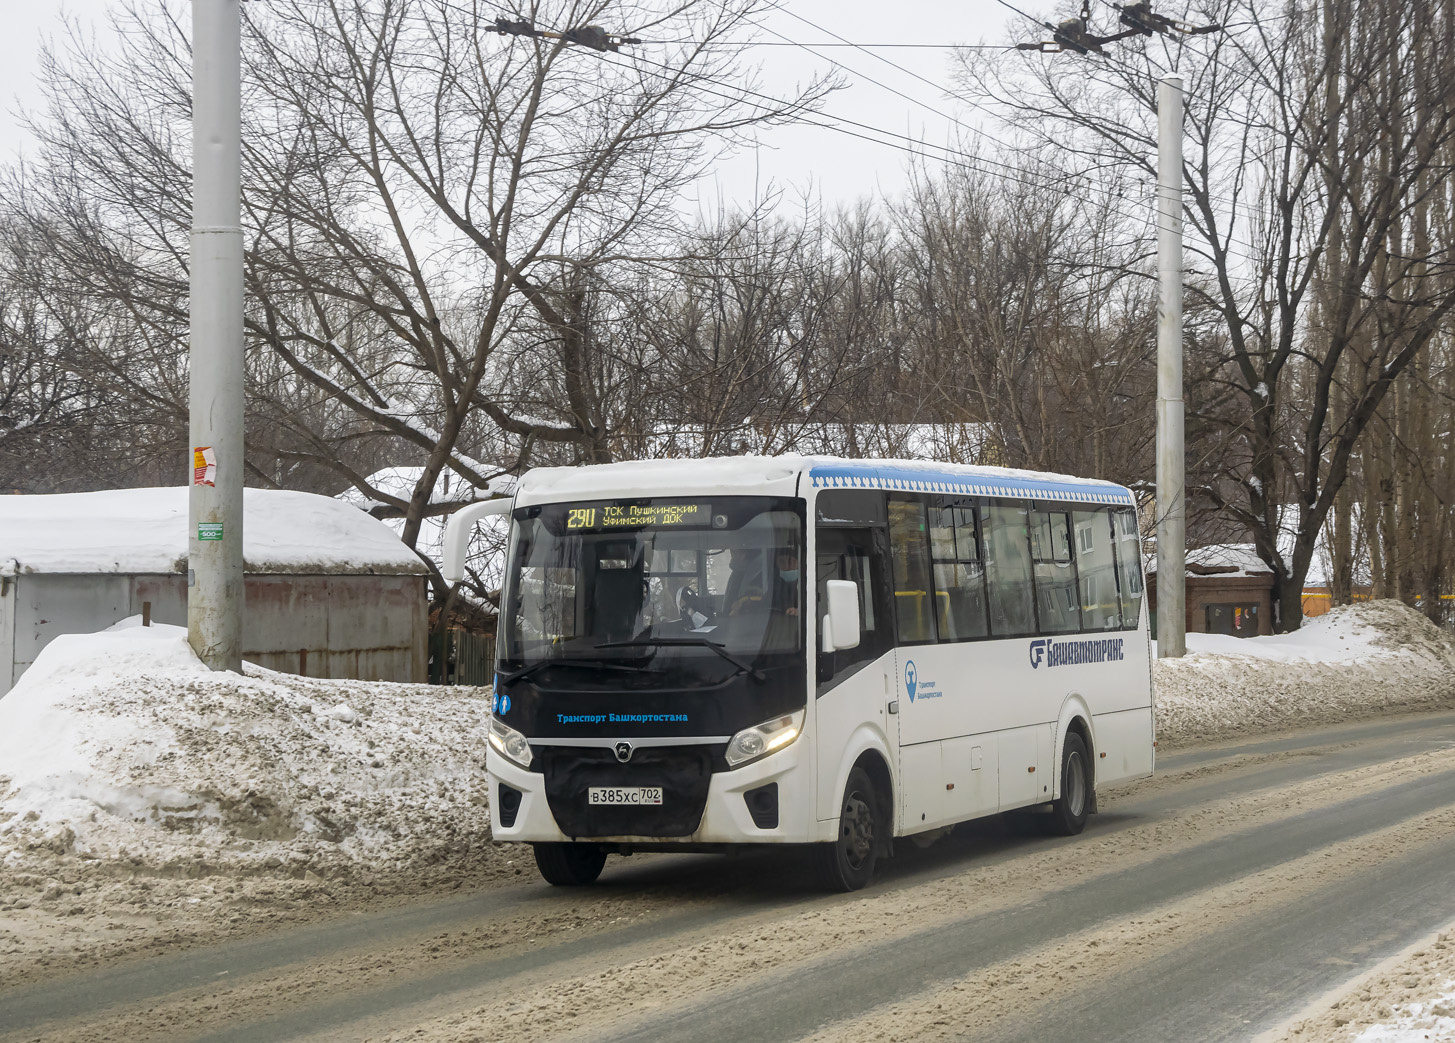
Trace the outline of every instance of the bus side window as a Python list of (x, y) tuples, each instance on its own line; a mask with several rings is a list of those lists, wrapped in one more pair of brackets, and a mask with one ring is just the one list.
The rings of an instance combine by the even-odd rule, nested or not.
[[(829, 653), (820, 653), (819, 670), (819, 695), (855, 672), (857, 668), (878, 658), (893, 645), (883, 615), (879, 608), (883, 595), (882, 560), (874, 551), (874, 532), (866, 530), (821, 529), (817, 537), (816, 568), (817, 602), (821, 609), (826, 600), (826, 583), (830, 580), (848, 580), (856, 583), (859, 591), (861, 630), (861, 640), (857, 647)], [(819, 648), (822, 648), (822, 610), (815, 622)]]
[(890, 543), (894, 577), (894, 600), (899, 643), (934, 642), (935, 636), (925, 504), (919, 500), (891, 498), (888, 504)]
[(942, 642), (985, 637), (987, 633), (984, 566), (980, 555), (974, 506), (948, 502), (930, 508), (930, 538), (935, 586), (935, 601), (939, 636)]
[(1001, 637), (1030, 635), (1036, 632), (1031, 560), (1028, 539), (1029, 509), (1024, 505), (987, 506), (982, 510), (984, 552), (989, 599), (990, 629), (992, 636)]
[(1073, 511), (1072, 518), (1075, 541), (1083, 629), (1089, 631), (1117, 630), (1123, 625), (1115, 565), (1114, 518), (1109, 511), (1093, 509)]
[(1124, 508), (1113, 511), (1118, 582), (1124, 629), (1135, 629), (1139, 623), (1143, 590), (1143, 583), (1140, 536), (1136, 511), (1130, 508)]
[(1039, 631), (1044, 634), (1076, 632), (1081, 629), (1080, 600), (1077, 590), (1076, 568), (1072, 558), (1069, 512), (1062, 510), (1032, 510), (1030, 517), (1031, 541), (1039, 617)]

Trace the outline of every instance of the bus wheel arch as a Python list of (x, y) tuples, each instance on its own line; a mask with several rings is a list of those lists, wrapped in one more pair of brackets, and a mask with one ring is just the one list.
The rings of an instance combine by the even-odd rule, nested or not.
[(880, 786), (873, 781), (866, 767), (873, 760), (861, 755), (849, 772), (842, 793), (837, 802), (836, 835), (832, 841), (810, 845), (810, 860), (818, 885), (831, 892), (850, 892), (859, 890), (871, 884), (883, 846), (883, 838), (888, 831)]
[(1072, 733), (1079, 736), (1085, 748), (1086, 758), (1089, 813), (1097, 813), (1096, 788), (1096, 772), (1097, 750), (1092, 729), (1090, 711), (1079, 694), (1072, 693), (1065, 701), (1058, 721), (1053, 752), (1053, 789), (1052, 796), (1054, 800), (1062, 798), (1062, 765), (1066, 740)]
[(874, 788), (878, 804), (879, 820), (882, 826), (876, 841), (880, 858), (892, 856), (892, 839), (895, 834), (895, 802), (892, 775), (886, 760), (877, 750), (869, 749), (860, 754), (854, 764), (854, 768), (861, 770), (867, 775)]
[(1047, 831), (1055, 835), (1071, 836), (1079, 834), (1090, 816), (1093, 773), (1090, 754), (1080, 732), (1074, 730), (1067, 733), (1057, 765), (1057, 776), (1061, 783), (1061, 795), (1051, 804), (1051, 812), (1046, 821)]
[[(1081, 739), (1086, 751), (1086, 758), (1088, 811), (1093, 814), (1097, 812), (1096, 787), (1096, 768), (1097, 754), (1088, 721), (1084, 716), (1075, 716), (1068, 726), (1067, 735), (1077, 734)], [(1058, 773), (1058, 785), (1060, 781)]]

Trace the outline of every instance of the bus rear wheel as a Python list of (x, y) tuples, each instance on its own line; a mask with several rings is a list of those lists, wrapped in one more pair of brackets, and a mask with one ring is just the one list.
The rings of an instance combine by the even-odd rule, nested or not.
[(1090, 757), (1084, 741), (1078, 733), (1067, 733), (1063, 746), (1060, 769), (1060, 797), (1054, 802), (1047, 824), (1050, 833), (1068, 836), (1079, 834), (1084, 829), (1090, 809), (1092, 780)]
[(837, 839), (833, 842), (814, 846), (813, 857), (816, 875), (824, 889), (840, 892), (860, 890), (871, 882), (884, 839), (879, 797), (869, 776), (862, 768), (856, 766), (850, 772), (842, 800)]
[(539, 842), (532, 845), (537, 866), (542, 877), (549, 883), (556, 886), (586, 886), (596, 881), (603, 869), (607, 854), (599, 845), (578, 843), (550, 842)]

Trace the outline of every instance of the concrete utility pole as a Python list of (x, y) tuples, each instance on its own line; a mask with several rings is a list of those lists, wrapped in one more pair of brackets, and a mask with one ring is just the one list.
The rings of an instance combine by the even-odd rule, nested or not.
[(213, 670), (241, 670), (243, 596), (243, 420), (244, 396), (243, 321), (243, 249), (240, 222), (240, 0), (193, 0), (193, 223), (190, 246), (190, 377), (189, 400), (193, 474), (189, 504), (188, 627), (192, 649)]
[(1181, 77), (1169, 74), (1160, 80), (1158, 95), (1159, 146), (1157, 199), (1159, 291), (1156, 465), (1157, 581), (1157, 631), (1159, 659), (1185, 655), (1185, 485), (1182, 317), (1182, 159), (1183, 105)]

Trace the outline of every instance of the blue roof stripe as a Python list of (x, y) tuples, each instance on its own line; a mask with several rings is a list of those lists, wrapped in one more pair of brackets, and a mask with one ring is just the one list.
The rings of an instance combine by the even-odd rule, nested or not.
[(872, 465), (835, 464), (814, 466), (809, 470), (813, 486), (828, 488), (849, 487), (894, 489), (912, 491), (934, 491), (986, 496), (1031, 497), (1079, 502), (1131, 504), (1134, 499), (1129, 491), (1118, 486), (1060, 482), (1051, 479), (998, 476), (992, 481), (983, 476), (957, 474)]

